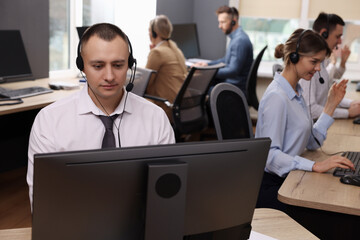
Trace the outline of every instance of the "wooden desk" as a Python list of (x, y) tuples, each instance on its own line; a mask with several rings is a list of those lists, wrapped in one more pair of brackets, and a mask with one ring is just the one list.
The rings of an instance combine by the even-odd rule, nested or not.
[[(259, 233), (278, 239), (290, 240), (305, 239), (319, 239), (304, 228), (284, 213), (280, 211), (272, 209), (255, 209), (255, 211), (252, 223), (253, 230)], [(21, 228), (19, 229), (14, 229), (0, 230), (0, 240), (31, 240), (31, 228)]]
[[(23, 103), (14, 105), (6, 106), (0, 106), (0, 115), (4, 115), (14, 113), (41, 108), (50, 104), (79, 90), (78, 88), (73, 90), (54, 90), (54, 92), (25, 98), (23, 98)], [(74, 83), (78, 83), (79, 79), (56, 79), (42, 78), (44, 79), (39, 79), (32, 81), (23, 81), (8, 83), (1, 84), (1, 87), (13, 89), (30, 87), (33, 86), (49, 87), (48, 83), (54, 81), (62, 81)]]
[[(321, 173), (309, 172), (297, 170), (298, 171), (291, 171), (280, 188), (278, 194), (278, 199), (284, 203), (289, 204), (287, 212), (290, 216), (321, 239), (358, 239), (358, 227), (360, 223), (360, 187), (340, 183), (339, 177), (334, 177), (331, 171), (327, 173)], [(349, 136), (342, 134), (329, 133), (327, 139), (324, 143), (323, 150), (327, 153), (333, 153), (339, 151), (360, 151), (360, 136)], [(302, 156), (315, 161), (320, 161), (329, 157), (320, 150), (315, 151), (306, 151)]]
[[(360, 216), (360, 187), (343, 184), (339, 181), (339, 177), (333, 177), (332, 172), (326, 173), (318, 173), (296, 170), (298, 171), (291, 171), (278, 192), (278, 199), (282, 202), (292, 205), (347, 214)], [(330, 133), (324, 143), (323, 150), (327, 153), (333, 153), (339, 151), (360, 151), (360, 137), (356, 136), (348, 136), (340, 134), (336, 134)], [(302, 156), (315, 161), (320, 161), (329, 157), (320, 150), (315, 151), (306, 151)]]
[(336, 119), (329, 129), (328, 130), (329, 135), (330, 133), (346, 135), (351, 136), (356, 136), (360, 137), (360, 124), (354, 124), (353, 122), (353, 118), (349, 119)]

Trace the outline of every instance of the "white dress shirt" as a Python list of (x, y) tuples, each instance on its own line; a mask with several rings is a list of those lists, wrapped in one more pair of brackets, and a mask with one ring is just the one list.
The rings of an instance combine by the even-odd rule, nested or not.
[[(66, 98), (60, 100), (42, 109), (35, 118), (30, 135), (28, 154), (28, 165), (27, 180), (29, 187), (30, 202), (32, 206), (34, 153), (43, 153), (92, 149), (101, 149), (102, 141), (105, 132), (105, 128), (98, 115), (105, 115), (94, 103), (88, 94), (87, 84), (82, 90)], [(125, 94), (119, 105), (111, 115), (116, 114), (120, 114), (118, 118), (114, 121), (113, 131), (115, 136), (116, 146), (124, 147), (175, 143), (175, 139), (173, 130), (165, 113), (161, 108), (150, 102), (130, 92), (126, 99), (126, 91), (124, 87)], [(118, 137), (120, 137), (120, 144)]]
[[(313, 119), (319, 118), (324, 108), (327, 98), (329, 90), (334, 82), (335, 81), (330, 79), (328, 72), (326, 68), (327, 62), (330, 59), (325, 59), (321, 64), (321, 69), (320, 74), (317, 71), (310, 81), (302, 79), (299, 82), (303, 90), (303, 96), (307, 105), (311, 111), (311, 115)], [(338, 108), (336, 108), (332, 117), (335, 118), (348, 118), (349, 113), (348, 109), (352, 100), (345, 98), (339, 104)], [(325, 83), (320, 83), (319, 79), (321, 75)]]

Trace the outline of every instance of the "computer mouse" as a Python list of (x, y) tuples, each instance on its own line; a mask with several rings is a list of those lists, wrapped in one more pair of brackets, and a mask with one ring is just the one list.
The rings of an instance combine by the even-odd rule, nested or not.
[(360, 186), (360, 175), (345, 175), (341, 177), (340, 180), (342, 183), (347, 184), (358, 186)]
[(355, 124), (360, 124), (360, 117), (358, 117), (354, 119), (353, 122)]

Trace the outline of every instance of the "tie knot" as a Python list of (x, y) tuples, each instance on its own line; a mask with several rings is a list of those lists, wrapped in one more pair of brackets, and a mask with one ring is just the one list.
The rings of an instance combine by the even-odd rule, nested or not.
[(102, 122), (107, 130), (112, 130), (114, 121), (119, 115), (120, 114), (115, 114), (111, 116), (109, 116), (99, 115), (99, 117)]

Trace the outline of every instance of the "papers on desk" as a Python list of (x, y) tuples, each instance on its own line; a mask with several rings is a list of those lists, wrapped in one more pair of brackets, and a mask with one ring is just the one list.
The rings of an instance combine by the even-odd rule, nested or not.
[(251, 231), (249, 240), (276, 240), (276, 239), (265, 235), (254, 231)]
[(186, 66), (190, 67), (191, 66), (196, 63), (201, 62), (205, 62), (207, 63), (211, 61), (207, 59), (191, 58), (190, 58), (185, 60), (187, 61), (185, 62)]

